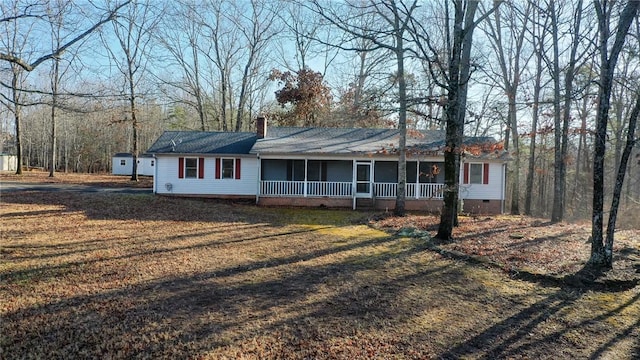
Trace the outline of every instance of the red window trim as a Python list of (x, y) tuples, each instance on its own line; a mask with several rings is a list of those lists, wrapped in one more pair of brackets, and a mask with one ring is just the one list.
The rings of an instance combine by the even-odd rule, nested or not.
[(183, 179), (184, 177), (184, 157), (179, 157), (178, 160), (178, 178)]
[(240, 179), (241, 177), (241, 160), (240, 158), (236, 158), (235, 161), (235, 179)]
[(220, 158), (216, 158), (215, 161), (215, 179), (220, 179), (221, 177), (221, 160)]
[(199, 179), (203, 179), (204, 177), (204, 160), (206, 160), (202, 157), (201, 156), (198, 160), (198, 177)]

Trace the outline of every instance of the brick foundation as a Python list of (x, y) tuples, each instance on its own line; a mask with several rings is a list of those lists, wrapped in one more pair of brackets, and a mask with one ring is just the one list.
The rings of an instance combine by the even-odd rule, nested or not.
[[(352, 208), (353, 204), (353, 200), (349, 198), (311, 197), (260, 197), (258, 204), (262, 206), (320, 207), (335, 208)], [(474, 214), (501, 214), (501, 200), (465, 200), (463, 210), (465, 213)], [(443, 205), (443, 200), (424, 200), (406, 199), (404, 208), (408, 211), (417, 211), (429, 213), (439, 213)], [(392, 211), (395, 207), (395, 199), (376, 199), (373, 203), (376, 210)]]

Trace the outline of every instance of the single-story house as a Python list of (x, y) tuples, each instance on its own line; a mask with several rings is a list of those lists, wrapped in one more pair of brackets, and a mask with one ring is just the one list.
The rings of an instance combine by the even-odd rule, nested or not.
[[(112, 175), (131, 175), (133, 170), (133, 162), (134, 156), (130, 153), (117, 153), (112, 156)], [(138, 175), (149, 176), (153, 176), (155, 172), (155, 158), (149, 154), (143, 154), (137, 157), (137, 169)]]
[[(398, 150), (399, 131), (395, 129), (369, 129), (274, 127), (267, 129), (265, 120), (259, 117), (256, 132), (165, 131), (147, 151), (155, 157), (154, 193), (165, 195), (254, 199), (258, 205), (301, 206), (313, 206), (390, 209), (394, 208), (398, 181)], [(465, 138), (468, 150), (464, 155), (460, 173), (460, 196), (463, 202), (463, 211), (473, 213), (501, 213), (504, 207), (507, 154), (492, 137)], [(445, 133), (439, 131), (409, 131), (407, 138), (406, 181), (406, 197), (405, 206), (407, 210), (437, 211), (441, 210), (444, 186), (444, 155)]]

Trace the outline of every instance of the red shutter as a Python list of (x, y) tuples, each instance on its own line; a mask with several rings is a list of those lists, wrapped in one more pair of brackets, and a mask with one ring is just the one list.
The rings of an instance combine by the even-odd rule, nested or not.
[(183, 157), (179, 157), (178, 162), (178, 168), (179, 166), (178, 172), (178, 176), (180, 179), (184, 178), (184, 159)]
[(198, 177), (199, 179), (203, 179), (204, 177), (204, 161), (205, 159), (201, 157), (200, 159), (199, 157), (198, 173)]
[(469, 163), (464, 163), (463, 168), (463, 184), (469, 184)]
[(215, 179), (220, 179), (221, 177), (221, 167), (220, 158), (216, 158), (215, 161)]
[(239, 158), (238, 157), (235, 161), (235, 179), (240, 179), (241, 177), (241, 159)]
[(488, 163), (484, 163), (483, 166), (484, 167), (483, 172), (483, 184), (488, 184), (489, 182), (489, 165)]

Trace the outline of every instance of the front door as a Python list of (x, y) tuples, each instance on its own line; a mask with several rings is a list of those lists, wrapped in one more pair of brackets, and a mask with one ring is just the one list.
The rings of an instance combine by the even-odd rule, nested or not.
[(363, 198), (372, 198), (371, 169), (371, 163), (356, 163), (356, 197)]

